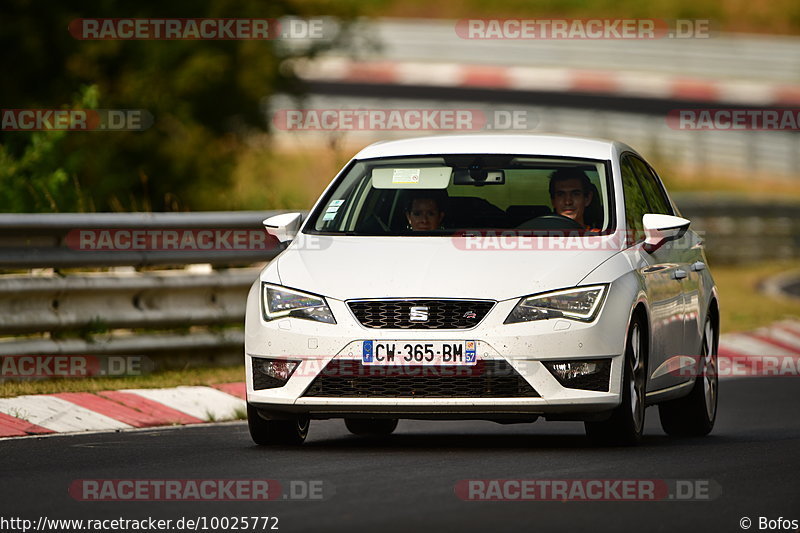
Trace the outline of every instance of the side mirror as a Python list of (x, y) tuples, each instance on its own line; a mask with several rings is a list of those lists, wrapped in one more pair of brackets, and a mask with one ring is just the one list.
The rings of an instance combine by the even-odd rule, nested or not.
[(279, 242), (283, 243), (293, 240), (299, 231), (302, 220), (302, 213), (286, 213), (269, 217), (263, 221), (266, 231), (277, 238)]
[(666, 242), (682, 237), (687, 230), (690, 224), (689, 220), (679, 217), (661, 214), (645, 214), (643, 217), (643, 225), (646, 236), (644, 244), (644, 248), (648, 253), (652, 253), (659, 248)]

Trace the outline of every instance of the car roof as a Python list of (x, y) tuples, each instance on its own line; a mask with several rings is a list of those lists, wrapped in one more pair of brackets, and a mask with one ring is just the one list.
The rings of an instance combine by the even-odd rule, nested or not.
[(474, 134), (472, 135), (449, 135), (418, 137), (393, 141), (383, 141), (375, 143), (363, 149), (356, 155), (354, 159), (366, 159), (383, 157), (470, 153), (489, 154), (525, 154), (543, 156), (575, 157), (604, 160), (612, 159), (615, 153), (626, 151), (636, 152), (623, 143), (608, 140), (564, 135), (508, 135)]

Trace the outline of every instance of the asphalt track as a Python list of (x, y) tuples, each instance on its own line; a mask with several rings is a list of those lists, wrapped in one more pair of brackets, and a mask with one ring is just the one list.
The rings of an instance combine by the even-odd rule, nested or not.
[[(662, 434), (655, 407), (648, 409), (646, 438), (639, 448), (591, 448), (579, 423), (538, 423), (503, 426), (488, 422), (401, 421), (396, 434), (379, 440), (350, 436), (341, 421), (314, 421), (306, 444), (299, 448), (253, 446), (244, 422), (154, 430), (15, 439), (0, 441), (0, 515), (6, 517), (91, 518), (95, 519), (198, 516), (278, 516), (278, 531), (567, 531), (742, 531), (738, 522), (746, 515), (758, 531), (758, 517), (800, 519), (800, 415), (800, 384), (793, 377), (728, 380), (721, 383), (720, 415), (713, 433), (708, 438), (676, 440)], [(719, 493), (712, 499), (692, 500), (590, 502), (582, 501), (463, 501), (453, 492), (456, 482), (466, 479), (698, 479), (710, 481)], [(275, 479), (286, 489), (292, 480), (323, 480), (323, 501), (221, 502), (80, 502), (71, 497), (67, 489), (75, 479)]]

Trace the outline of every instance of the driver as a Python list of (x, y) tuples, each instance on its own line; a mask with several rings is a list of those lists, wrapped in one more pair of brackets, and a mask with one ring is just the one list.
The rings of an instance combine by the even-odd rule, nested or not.
[(408, 200), (405, 211), (406, 216), (410, 229), (414, 231), (430, 231), (441, 229), (441, 224), (445, 214), (445, 206), (447, 199), (447, 194), (445, 190), (438, 189), (428, 190), (415, 190)]
[(590, 205), (593, 199), (593, 193), (590, 180), (583, 170), (575, 168), (561, 168), (550, 175), (549, 191), (554, 211), (557, 215), (567, 217), (587, 227), (584, 217), (586, 208)]

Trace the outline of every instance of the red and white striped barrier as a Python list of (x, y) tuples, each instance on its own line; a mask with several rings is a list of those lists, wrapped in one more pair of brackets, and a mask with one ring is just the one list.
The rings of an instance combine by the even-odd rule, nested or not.
[(760, 81), (723, 79), (706, 79), (651, 72), (594, 70), (542, 67), (477, 65), (448, 63), (374, 61), (355, 61), (345, 58), (326, 58), (293, 64), (299, 75), (309, 81), (318, 81), (447, 87), (461, 87), (514, 90), (567, 92), (695, 101), (746, 105), (789, 106), (800, 105), (800, 84)]
[(202, 386), (185, 386), (173, 388), (108, 391), (96, 393), (76, 392), (41, 395), (32, 395), (0, 399), (0, 437), (12, 437), (29, 435), (85, 431), (107, 431), (162, 426), (192, 424), (241, 418), (245, 411), (245, 382), (206, 387)]

